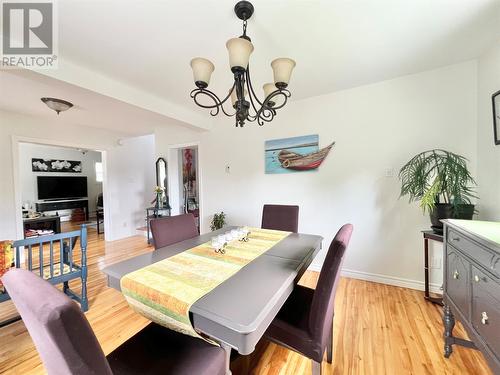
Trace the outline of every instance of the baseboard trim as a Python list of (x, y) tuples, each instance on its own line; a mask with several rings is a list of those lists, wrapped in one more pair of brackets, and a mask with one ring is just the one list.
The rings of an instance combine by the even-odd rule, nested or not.
[[(345, 277), (384, 284), (400, 287), (417, 290), (424, 291), (425, 289), (423, 281), (414, 280), (402, 278), (391, 276), (352, 270), (347, 269), (343, 269), (341, 273), (342, 276)], [(430, 283), (430, 292), (435, 293), (442, 294), (441, 285), (434, 283)], [(310, 264), (309, 270), (320, 272), (322, 266), (314, 264)]]

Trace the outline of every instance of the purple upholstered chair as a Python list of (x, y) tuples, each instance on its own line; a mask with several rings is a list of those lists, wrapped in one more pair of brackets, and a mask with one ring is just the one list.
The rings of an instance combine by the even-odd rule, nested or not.
[(169, 217), (154, 219), (150, 221), (151, 228), (155, 249), (161, 248), (188, 239), (195, 237), (199, 235), (196, 220), (193, 214), (183, 214)]
[(330, 246), (320, 274), (316, 290), (297, 285), (292, 293), (266, 332), (266, 337), (272, 341), (302, 354), (312, 360), (313, 375), (321, 375), (321, 363), (326, 349), (328, 362), (332, 364), (333, 329), (334, 301), (344, 255), (350, 239), (353, 228), (352, 224), (346, 224), (337, 233)]
[(265, 204), (263, 208), (262, 221), (262, 229), (270, 229), (288, 231), (296, 233), (298, 232), (298, 222), (299, 206), (285, 205), (269, 205)]
[(46, 281), (29, 271), (21, 269), (12, 269), (3, 276), (2, 280), (25, 324), (34, 342), (49, 375), (67, 374), (78, 375), (96, 374), (101, 375), (116, 374), (192, 374), (221, 375), (225, 373), (225, 355), (222, 349), (195, 338), (177, 333), (152, 323), (130, 339), (106, 357), (103, 352), (85, 316), (75, 302)]

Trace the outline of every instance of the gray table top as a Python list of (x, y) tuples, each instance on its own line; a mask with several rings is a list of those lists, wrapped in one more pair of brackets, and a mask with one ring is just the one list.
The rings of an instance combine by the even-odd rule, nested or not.
[[(244, 267), (237, 273), (193, 304), (190, 310), (194, 328), (236, 349), (242, 354), (250, 354), (254, 348), (300, 278), (321, 248), (322, 237), (314, 235), (292, 233), (262, 255)], [(208, 241), (214, 236), (231, 228), (227, 227), (219, 231), (209, 233), (145, 254), (140, 255), (107, 267), (103, 271), (108, 277), (108, 285), (120, 291), (120, 280), (125, 274), (159, 261)]]

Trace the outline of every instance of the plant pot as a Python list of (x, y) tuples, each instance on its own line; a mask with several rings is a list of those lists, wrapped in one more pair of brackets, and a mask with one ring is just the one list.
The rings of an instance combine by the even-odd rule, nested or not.
[(457, 219), (472, 220), (473, 215), (475, 206), (471, 204), (464, 204), (458, 206), (456, 212), (455, 211), (452, 204), (446, 203), (437, 203), (434, 209), (430, 212), (431, 227), (433, 231), (437, 234), (443, 234), (443, 224), (440, 220), (447, 219)]

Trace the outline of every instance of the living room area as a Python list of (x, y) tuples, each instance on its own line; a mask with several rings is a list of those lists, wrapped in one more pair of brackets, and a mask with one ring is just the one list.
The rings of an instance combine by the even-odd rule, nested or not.
[(23, 214), (23, 229), (25, 238), (36, 236), (60, 233), (82, 223), (86, 223), (88, 229), (96, 230), (98, 235), (104, 234), (104, 209), (102, 185), (104, 175), (101, 152), (92, 150), (67, 148), (28, 143), (19, 143), (19, 167), (20, 185)]

